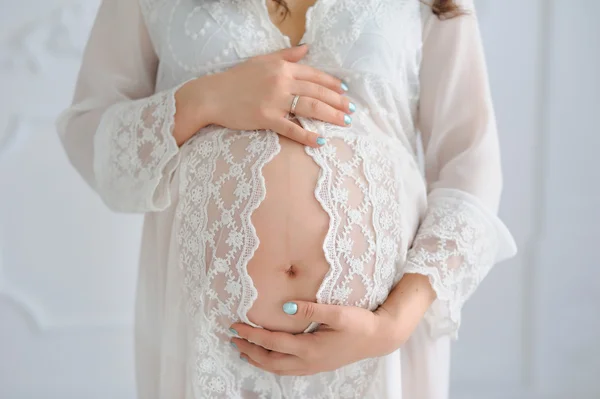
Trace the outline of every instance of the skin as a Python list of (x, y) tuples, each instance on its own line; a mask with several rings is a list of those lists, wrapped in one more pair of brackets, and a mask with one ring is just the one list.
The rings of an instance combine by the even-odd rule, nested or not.
[[(317, 134), (307, 131), (287, 117), (292, 99), (297, 94), (301, 96), (295, 114), (345, 126), (344, 115), (350, 113), (350, 106), (339, 79), (309, 66), (297, 64), (309, 49), (304, 45), (253, 58), (225, 72), (198, 78), (187, 83), (176, 92), (175, 138), (180, 146), (203, 127), (214, 124), (240, 130), (269, 129), (281, 135), (281, 151), (263, 170), (268, 195), (251, 217), (261, 244), (247, 268), (260, 295), (248, 315), (251, 321), (266, 328), (262, 329), (240, 324), (231, 326), (237, 337), (231, 341), (240, 350), (240, 356), (254, 366), (279, 375), (307, 375), (334, 370), (362, 359), (386, 355), (399, 348), (410, 336), (435, 298), (435, 294), (426, 276), (407, 273), (392, 290), (383, 305), (374, 312), (359, 308), (312, 303), (319, 285), (328, 269), (322, 250), (322, 242), (327, 230), (328, 218), (313, 196), (319, 169), (304, 152), (304, 145), (318, 147)], [(273, 23), (296, 45), (304, 33), (306, 11), (315, 0), (287, 0), (291, 12), (283, 21), (275, 5), (268, 3)], [(318, 331), (308, 334), (298, 334), (311, 322), (322, 323)], [(292, 315), (284, 313), (282, 306), (286, 302), (297, 303), (297, 312)], [(308, 219), (298, 215), (311, 215)]]

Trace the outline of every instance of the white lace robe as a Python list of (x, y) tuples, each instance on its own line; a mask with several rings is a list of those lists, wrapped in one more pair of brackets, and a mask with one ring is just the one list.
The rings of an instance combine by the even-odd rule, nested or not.
[[(496, 214), (502, 184), (497, 135), (477, 21), (471, 2), (463, 2), (470, 15), (441, 22), (417, 0), (320, 0), (309, 10), (304, 41), (310, 45), (309, 55), (302, 61), (338, 76), (349, 84), (348, 96), (358, 105), (350, 129), (303, 118), (299, 122), (329, 139), (325, 147), (305, 150), (322, 169), (315, 195), (332, 220), (323, 248), (331, 269), (316, 296), (320, 302), (354, 305), (374, 309), (383, 302), (392, 286), (407, 272), (428, 275), (438, 298), (411, 339), (401, 350), (383, 359), (368, 359), (332, 372), (309, 377), (276, 377), (242, 363), (228, 345), (227, 326), (236, 320), (249, 323), (246, 314), (257, 294), (245, 267), (259, 243), (249, 217), (265, 195), (261, 169), (280, 149), (276, 133), (263, 131), (237, 132), (214, 126), (206, 127), (179, 149), (172, 136), (175, 108), (174, 93), (187, 79), (224, 70), (248, 58), (289, 46), (289, 40), (270, 22), (264, 0), (103, 0), (87, 47), (72, 106), (59, 118), (58, 130), (73, 165), (114, 211), (146, 213), (136, 306), (136, 349), (138, 393), (141, 398), (399, 398), (445, 398), (448, 386), (449, 336), (457, 336), (462, 306), (495, 263), (515, 254), (514, 241)], [(416, 151), (419, 131), (423, 139), (426, 177), (418, 171)], [(365, 249), (361, 256), (353, 256), (351, 249), (359, 238)], [(224, 181), (235, 181), (235, 189), (224, 192)], [(350, 205), (348, 197), (359, 196), (359, 204)], [(353, 225), (363, 232), (358, 238), (351, 233)]]

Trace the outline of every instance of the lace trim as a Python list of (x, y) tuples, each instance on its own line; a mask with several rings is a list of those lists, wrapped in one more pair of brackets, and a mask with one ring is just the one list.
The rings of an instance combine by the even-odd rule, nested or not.
[(330, 225), (322, 247), (330, 268), (317, 293), (317, 302), (359, 306), (373, 310), (385, 300), (394, 282), (396, 262), (404, 258), (405, 236), (401, 208), (405, 201), (402, 179), (394, 173), (404, 169), (395, 161), (396, 157), (387, 145), (374, 143), (372, 138), (346, 135), (342, 141), (329, 136), (329, 143), (320, 149), (306, 148), (307, 152), (322, 169), (315, 191), (315, 196), (330, 217)]
[(266, 189), (262, 169), (280, 150), (278, 138), (273, 132), (241, 132), (224, 129), (209, 129), (189, 142), (181, 169), (180, 202), (176, 211), (178, 223), (177, 238), (180, 250), (180, 267), (184, 273), (185, 306), (189, 319), (194, 322), (193, 332), (195, 366), (192, 379), (197, 397), (228, 398), (232, 392), (253, 392), (257, 398), (270, 398), (273, 387), (277, 386), (274, 375), (265, 374), (242, 363), (237, 352), (230, 347), (228, 327), (234, 322), (241, 321), (254, 326), (246, 316), (258, 294), (246, 267), (260, 243), (250, 216), (266, 196)]
[[(247, 249), (243, 255), (238, 261), (236, 266), (243, 279), (244, 293), (241, 306), (238, 313), (244, 322), (250, 325), (257, 326), (246, 317), (258, 295), (257, 291), (247, 270), (247, 265), (257, 249), (259, 245), (259, 239), (251, 219), (253, 213), (265, 198), (266, 194), (266, 185), (262, 170), (266, 164), (272, 160), (280, 151), (279, 139), (267, 141), (264, 151), (259, 155), (257, 160), (253, 162), (251, 169), (251, 186), (259, 189), (253, 190), (251, 199), (246, 207), (242, 212), (240, 217), (244, 219), (244, 236), (247, 241)], [(254, 133), (258, 135), (263, 133)]]
[(430, 194), (428, 211), (420, 227), (409, 253), (404, 273), (416, 273), (428, 276), (431, 284), (437, 295), (437, 299), (425, 316), (433, 336), (449, 334), (456, 339), (461, 319), (461, 311), (464, 304), (498, 260), (515, 253), (514, 241), (500, 220), (480, 204), (475, 197), (458, 190), (448, 189), (437, 189)]
[(181, 85), (173, 89), (159, 93), (147, 98), (115, 104), (108, 108), (102, 117), (94, 139), (94, 170), (96, 177), (98, 191), (108, 206), (117, 211), (149, 212), (162, 210), (170, 205), (169, 180), (179, 161), (179, 149), (173, 135), (175, 110), (175, 93)]

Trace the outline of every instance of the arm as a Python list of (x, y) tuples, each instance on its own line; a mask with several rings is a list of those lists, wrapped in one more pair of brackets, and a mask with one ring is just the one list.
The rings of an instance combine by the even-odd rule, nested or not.
[[(421, 283), (424, 276), (428, 278), (436, 298), (425, 317), (434, 336), (449, 334), (455, 337), (459, 327), (462, 307), (494, 264), (515, 254), (516, 248), (510, 233), (496, 215), (502, 186), (502, 179), (498, 139), (484, 56), (478, 24), (472, 2), (465, 1), (468, 14), (455, 18), (441, 21), (429, 11), (425, 21), (423, 35), (423, 54), (420, 79), (421, 93), (417, 124), (423, 139), (428, 196), (428, 208), (409, 252), (403, 280), (411, 279), (398, 285), (401, 291), (414, 291)], [(412, 293), (413, 302), (419, 304), (431, 302), (431, 293), (426, 290), (419, 295)], [(397, 288), (390, 296), (391, 302), (395, 301)]]
[(158, 62), (137, 0), (104, 0), (101, 5), (85, 51), (71, 107), (61, 114), (57, 122), (58, 131), (70, 161), (84, 178), (110, 208), (117, 211), (136, 212), (158, 211), (167, 207), (170, 203), (169, 180), (178, 162), (178, 146), (174, 136), (191, 136), (190, 130), (202, 124), (197, 106), (192, 112), (191, 107), (181, 106), (177, 111), (175, 94), (179, 87), (154, 94)]

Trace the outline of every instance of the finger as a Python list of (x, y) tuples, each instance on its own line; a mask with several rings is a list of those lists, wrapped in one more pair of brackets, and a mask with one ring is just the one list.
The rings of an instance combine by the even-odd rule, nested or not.
[(271, 128), (275, 132), (292, 140), (311, 147), (317, 148), (325, 143), (325, 139), (316, 133), (308, 131), (290, 120), (281, 117)]
[(299, 301), (289, 302), (284, 304), (283, 309), (284, 312), (292, 317), (302, 320), (307, 323), (314, 322), (328, 325), (331, 328), (335, 330), (342, 330), (346, 325), (346, 312), (351, 308), (342, 306), (321, 304), (311, 302)]
[(291, 92), (302, 97), (308, 97), (319, 100), (338, 110), (348, 114), (353, 113), (356, 109), (355, 105), (350, 100), (348, 97), (341, 95), (335, 91), (315, 83), (301, 80), (295, 80), (290, 87)]
[(274, 370), (267, 367), (257, 362), (250, 357), (246, 354), (242, 354), (241, 353), (240, 358), (253, 366), (261, 369), (265, 371), (277, 374), (277, 370)]
[[(296, 355), (302, 353), (303, 344), (301, 336), (282, 332), (273, 332), (260, 328), (255, 328), (242, 324), (235, 324), (231, 327), (237, 332), (238, 338), (242, 338), (252, 344), (258, 345), (265, 349), (283, 354)], [(237, 344), (237, 340), (233, 341), (238, 345)]]
[(295, 63), (301, 60), (306, 54), (308, 50), (308, 46), (306, 44), (302, 44), (297, 46), (284, 49), (272, 53), (272, 56), (282, 59), (289, 62)]
[(313, 372), (301, 370), (295, 370), (291, 371), (279, 371), (275, 372), (277, 375), (282, 376), (307, 376), (317, 374), (317, 372)]
[(308, 81), (328, 88), (340, 94), (345, 93), (348, 89), (345, 83), (340, 79), (313, 67), (301, 64), (291, 64), (290, 69), (294, 78), (298, 80)]
[(239, 357), (244, 360), (253, 366), (261, 369), (268, 372), (275, 374), (279, 376), (305, 376), (315, 374), (305, 370), (293, 370), (289, 371), (283, 370), (275, 370), (269, 369), (258, 363), (244, 354)]
[(247, 356), (262, 367), (271, 371), (280, 370), (294, 370), (304, 366), (304, 362), (299, 358), (295, 356), (278, 352), (270, 351), (258, 345), (246, 341), (242, 339), (234, 339), (231, 340), (236, 346), (240, 353)]
[(314, 98), (305, 96), (301, 96), (298, 101), (294, 113), (294, 115), (312, 118), (327, 122), (341, 126), (348, 126), (352, 121), (351, 116), (334, 108), (321, 100)]

